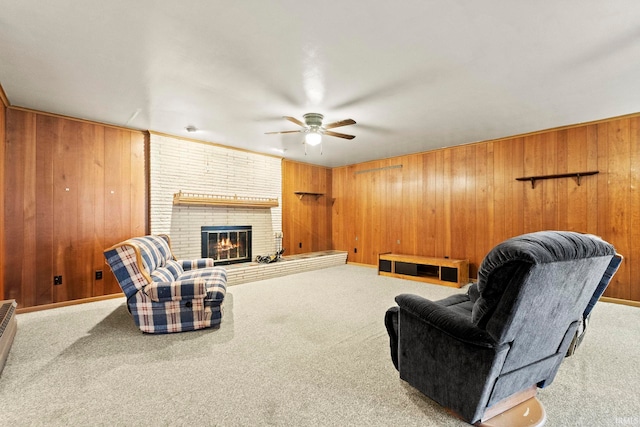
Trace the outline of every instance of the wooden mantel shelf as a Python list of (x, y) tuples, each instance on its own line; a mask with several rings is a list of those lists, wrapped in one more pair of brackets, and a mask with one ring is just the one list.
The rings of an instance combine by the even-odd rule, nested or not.
[(259, 208), (266, 208), (277, 207), (279, 203), (277, 198), (250, 197), (233, 195), (235, 196), (194, 193), (181, 192), (174, 194), (173, 201), (173, 205), (187, 205), (210, 206), (244, 207)]
[(317, 200), (319, 197), (324, 196), (324, 193), (306, 192), (301, 191), (294, 192), (294, 194), (296, 194), (300, 200), (302, 200), (304, 196), (309, 196), (313, 197)]
[(586, 176), (594, 175), (599, 173), (599, 171), (588, 171), (586, 172), (577, 172), (560, 174), (544, 175), (535, 176), (523, 177), (516, 178), (516, 180), (521, 181), (530, 181), (533, 189), (535, 186), (535, 181), (538, 180), (553, 179), (569, 177), (576, 177), (578, 186), (580, 186), (581, 182), (581, 177)]

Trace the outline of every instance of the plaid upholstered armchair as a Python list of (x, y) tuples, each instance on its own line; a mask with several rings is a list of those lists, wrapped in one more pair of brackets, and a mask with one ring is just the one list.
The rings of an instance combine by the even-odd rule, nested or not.
[(221, 322), (223, 311), (223, 302), (226, 292), (226, 269), (219, 267), (213, 267), (213, 259), (199, 259), (184, 261), (176, 260), (171, 250), (169, 237), (165, 235), (151, 235), (129, 239), (104, 251), (104, 255), (127, 299), (127, 306), (140, 330), (147, 333), (166, 333), (187, 331), (205, 328), (217, 325)]

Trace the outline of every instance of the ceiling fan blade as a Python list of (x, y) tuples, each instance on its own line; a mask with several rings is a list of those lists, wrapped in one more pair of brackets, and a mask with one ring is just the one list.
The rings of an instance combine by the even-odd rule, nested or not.
[(295, 118), (290, 116), (283, 116), (283, 118), (292, 122), (302, 127), (306, 127), (306, 124)]
[(330, 136), (342, 138), (350, 140), (355, 138), (355, 136), (331, 131), (325, 131), (324, 134)]
[(325, 125), (325, 129), (330, 129), (338, 127), (356, 124), (356, 122), (352, 119), (347, 119), (343, 120), (332, 123)]
[(299, 133), (303, 131), (301, 130), (293, 130), (289, 131), (283, 131), (269, 132), (265, 132), (265, 134), (282, 134), (295, 133)]

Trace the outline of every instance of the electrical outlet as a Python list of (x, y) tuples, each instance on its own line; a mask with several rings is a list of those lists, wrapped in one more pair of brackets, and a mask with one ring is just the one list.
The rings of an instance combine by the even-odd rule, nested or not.
[(96, 270), (95, 273), (95, 280), (101, 280), (103, 277), (103, 271), (101, 270)]
[(61, 285), (62, 283), (62, 276), (54, 276), (54, 285)]

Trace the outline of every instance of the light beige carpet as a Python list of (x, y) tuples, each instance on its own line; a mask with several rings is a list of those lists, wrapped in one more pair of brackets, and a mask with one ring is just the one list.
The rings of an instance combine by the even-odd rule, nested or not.
[[(465, 426), (462, 422), (400, 380), (390, 360), (383, 316), (396, 294), (410, 292), (436, 300), (464, 290), (377, 276), (376, 269), (346, 265), (229, 287), (225, 316), (219, 329), (167, 335), (143, 335), (134, 325), (122, 299), (117, 299), (19, 315), (17, 336), (0, 380), (0, 425), (85, 426), (160, 426), (167, 425), (244, 426), (268, 425), (287, 426)], [(640, 373), (637, 362), (640, 351), (640, 309), (600, 302), (594, 310), (589, 332), (575, 356), (565, 360), (553, 385), (538, 394), (548, 413), (548, 426), (615, 426), (640, 424)]]

